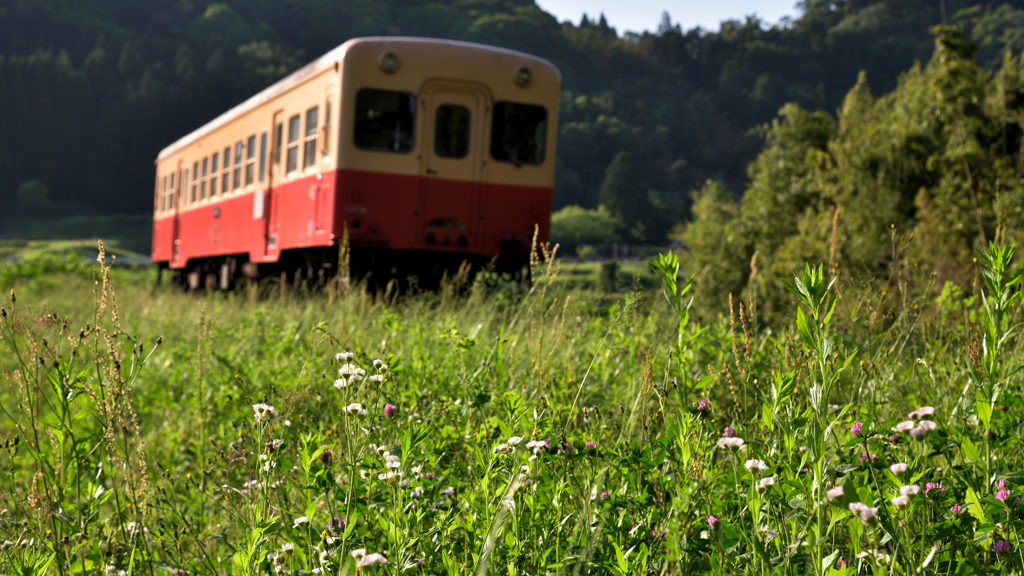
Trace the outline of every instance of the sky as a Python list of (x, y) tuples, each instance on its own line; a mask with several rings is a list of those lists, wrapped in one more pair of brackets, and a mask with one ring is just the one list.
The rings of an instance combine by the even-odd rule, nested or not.
[(584, 11), (591, 19), (596, 19), (603, 12), (611, 26), (615, 27), (620, 35), (627, 30), (637, 32), (656, 30), (664, 11), (669, 12), (673, 24), (679, 23), (684, 31), (698, 26), (716, 32), (721, 21), (731, 19), (742, 20), (746, 15), (756, 14), (769, 24), (775, 24), (784, 16), (797, 17), (796, 0), (536, 0), (538, 5), (561, 21), (569, 20), (578, 24)]

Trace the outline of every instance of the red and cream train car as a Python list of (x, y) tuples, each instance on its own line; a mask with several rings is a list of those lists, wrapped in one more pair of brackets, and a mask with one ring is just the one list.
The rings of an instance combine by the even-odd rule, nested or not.
[(479, 264), (497, 258), (500, 267), (517, 270), (525, 260), (535, 225), (542, 241), (548, 236), (554, 170), (560, 76), (556, 68), (545, 60), (513, 51), (462, 42), (397, 37), (353, 39), (335, 49), (164, 149), (158, 156), (151, 260), (172, 270), (193, 288), (214, 279), (224, 289), (239, 275), (312, 281), (336, 274), (339, 241), (348, 233), (354, 272), (387, 276), (399, 273), (431, 274), (464, 260)]

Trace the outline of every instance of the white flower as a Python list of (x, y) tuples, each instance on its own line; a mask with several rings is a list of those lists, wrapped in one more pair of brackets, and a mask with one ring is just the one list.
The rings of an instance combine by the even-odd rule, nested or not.
[(262, 461), (266, 461), (269, 459), (268, 455), (264, 454), (260, 454), (259, 456), (259, 460)]
[(305, 516), (300, 516), (293, 521), (293, 528), (297, 528), (304, 524), (308, 523), (309, 519)]
[(336, 380), (335, 381), (333, 385), (336, 389), (340, 390), (348, 386), (348, 381), (344, 378), (340, 378)]
[(417, 475), (417, 476), (421, 474), (422, 467), (423, 466), (419, 465), (417, 466), (413, 466), (410, 470), (412, 474)]
[(508, 444), (514, 447), (519, 445), (521, 443), (522, 439), (523, 438), (516, 436), (514, 436), (510, 438), (509, 437)]
[(535, 454), (533, 455), (531, 455), (528, 459), (528, 461), (532, 461), (531, 462), (537, 459), (538, 456)]
[(378, 383), (383, 382), (385, 379), (384, 375), (376, 374), (368, 377), (368, 381)]
[(362, 417), (366, 416), (369, 412), (359, 403), (353, 403), (342, 410), (347, 414)]
[(347, 362), (354, 358), (354, 353), (348, 352), (342, 352), (344, 353), (339, 353), (335, 355), (335, 360), (345, 362)]
[(923, 420), (918, 422), (917, 427), (923, 429), (927, 432), (933, 431), (937, 429), (937, 423), (933, 421), (929, 420)]
[(909, 497), (905, 495), (901, 495), (891, 499), (891, 503), (899, 510), (904, 510), (909, 503)]
[(908, 414), (908, 418), (912, 419), (916, 419), (920, 418), (924, 416), (930, 416), (935, 414), (935, 408), (930, 406), (925, 406), (918, 409)]
[(355, 375), (359, 369), (359, 368), (352, 364), (346, 363), (341, 366), (338, 371), (339, 376), (345, 377)]
[(326, 573), (324, 568), (322, 567), (316, 567), (318, 568), (313, 568), (310, 573), (317, 575), (321, 575)]
[(419, 498), (423, 496), (424, 492), (423, 488), (421, 487), (416, 487), (416, 488), (412, 490), (411, 495), (414, 498)]
[(382, 555), (378, 553), (365, 554), (365, 550), (364, 552), (360, 557), (356, 558), (356, 564), (357, 568), (371, 567), (383, 564), (387, 564), (388, 560)]
[(857, 554), (857, 558), (870, 558), (876, 566), (880, 566), (883, 563), (888, 563), (890, 559), (890, 555), (872, 549), (870, 550), (864, 551)]
[(276, 468), (276, 461), (267, 461), (263, 466), (262, 468), (264, 472), (269, 472), (273, 469)]
[(284, 444), (284, 440), (282, 439), (275, 439), (271, 441), (271, 446), (274, 451), (279, 450)]
[(907, 472), (909, 466), (905, 463), (893, 463), (889, 468), (892, 473), (898, 476), (900, 476)]
[(749, 471), (758, 475), (767, 470), (767, 465), (763, 461), (756, 459), (750, 459), (745, 462), (745, 468)]
[(869, 507), (861, 502), (849, 503), (849, 509), (866, 525), (875, 525), (878, 521), (877, 517), (878, 507)]
[(738, 450), (743, 448), (745, 442), (742, 438), (736, 437), (722, 437), (718, 439), (717, 444), (719, 448), (729, 448)]
[(920, 487), (917, 485), (907, 485), (900, 487), (899, 492), (902, 496), (912, 496), (916, 495), (920, 493)]
[(290, 543), (286, 543), (281, 546), (281, 551), (282, 553), (290, 555), (294, 553), (294, 544)]
[(392, 484), (396, 482), (400, 479), (402, 475), (402, 471), (387, 471), (386, 473), (382, 473), (377, 476), (379, 480), (387, 483)]
[(384, 371), (388, 370), (388, 365), (384, 363), (379, 359), (375, 359), (373, 362), (373, 366), (376, 370), (380, 371)]
[(757, 483), (756, 488), (758, 492), (763, 492), (771, 488), (775, 483), (775, 478), (771, 476), (763, 478)]
[(901, 422), (892, 429), (897, 432), (906, 432), (914, 428), (916, 424), (911, 420)]
[(508, 444), (502, 443), (497, 446), (493, 449), (493, 453), (498, 454), (504, 454), (508, 453), (511, 449)]
[(527, 474), (531, 471), (530, 470), (529, 466), (525, 465), (522, 465), (520, 469), (521, 471), (522, 472)]
[(330, 561), (330, 556), (328, 551), (324, 550), (325, 551), (321, 551), (319, 556), (319, 560), (321, 564), (328, 564)]
[(450, 486), (443, 490), (443, 494), (451, 496), (455, 494), (455, 488)]
[(844, 495), (844, 486), (836, 486), (826, 492), (827, 497), (833, 500), (841, 499)]
[(254, 418), (257, 423), (264, 422), (270, 422), (275, 420), (280, 416), (274, 407), (266, 404), (259, 403), (252, 406), (254, 411)]

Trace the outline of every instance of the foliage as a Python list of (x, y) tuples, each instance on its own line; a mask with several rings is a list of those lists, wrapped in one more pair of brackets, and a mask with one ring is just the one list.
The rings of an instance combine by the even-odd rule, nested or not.
[[(756, 330), (749, 318), (716, 317), (699, 324), (690, 318), (692, 284), (679, 279), (679, 260), (666, 253), (653, 261), (664, 294), (566, 290), (557, 278), (558, 263), (538, 264), (536, 289), (520, 293), (501, 308), (475, 295), (372, 296), (355, 288), (339, 297), (260, 299), (257, 291), (196, 296), (140, 284), (135, 272), (98, 267), (95, 281), (65, 274), (57, 284), (9, 294), (0, 310), (0, 336), (9, 353), (0, 358), (2, 423), (0, 570), (9, 573), (335, 574), (466, 573), (717, 574), (881, 574), (1021, 573), (1019, 489), (1021, 385), (1020, 274), (1011, 245), (997, 243), (977, 253), (985, 298), (971, 302), (948, 292), (941, 305), (863, 291), (821, 266), (807, 266), (790, 284), (798, 307), (785, 331)], [(892, 317), (886, 324), (869, 321), (879, 309)]]
[(611, 244), (621, 240), (616, 231), (619, 222), (606, 207), (602, 206), (592, 210), (576, 206), (568, 206), (553, 213), (551, 219), (551, 238), (552, 242), (561, 244), (565, 250), (571, 251), (582, 244)]

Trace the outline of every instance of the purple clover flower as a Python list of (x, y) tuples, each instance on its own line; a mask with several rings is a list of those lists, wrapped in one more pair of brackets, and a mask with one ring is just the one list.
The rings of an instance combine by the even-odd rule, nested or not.
[(1005, 503), (1006, 499), (1010, 494), (1010, 490), (1002, 489), (997, 491), (995, 498)]
[(710, 412), (710, 403), (706, 399), (702, 399), (698, 401), (696, 409), (703, 416), (707, 416)]
[(963, 508), (958, 504), (954, 504), (950, 509), (950, 510), (954, 515), (958, 515), (962, 512)]
[(993, 544), (991, 549), (997, 556), (1001, 556), (1009, 553), (1013, 551), (1013, 546), (1009, 542), (1005, 540), (999, 540)]
[(862, 437), (862, 433), (863, 423), (861, 422), (857, 422), (850, 427), (850, 431), (854, 437)]
[(940, 497), (945, 494), (945, 490), (941, 483), (937, 483), (927, 482), (925, 488), (925, 496), (928, 496), (929, 492), (933, 490), (937, 490)]
[(383, 412), (383, 416), (390, 418), (394, 417), (398, 413), (398, 408), (394, 405), (389, 403), (384, 406)]
[(843, 557), (844, 556), (840, 556), (836, 563), (835, 568), (837, 571), (842, 569), (847, 566), (847, 563)]
[(324, 448), (324, 451), (319, 455), (318, 460), (324, 465), (331, 465), (334, 461), (332, 450), (326, 445), (322, 445), (321, 448)]
[(733, 427), (729, 426), (727, 426), (723, 431), (722, 436), (727, 438), (731, 438), (735, 435), (735, 431)]
[(869, 461), (873, 463), (877, 458), (877, 454), (870, 454), (866, 452), (862, 452), (862, 453), (859, 457), (859, 462), (864, 463)]
[(720, 520), (715, 516), (711, 515), (707, 519), (708, 524), (711, 530), (713, 531), (717, 530), (720, 524)]

